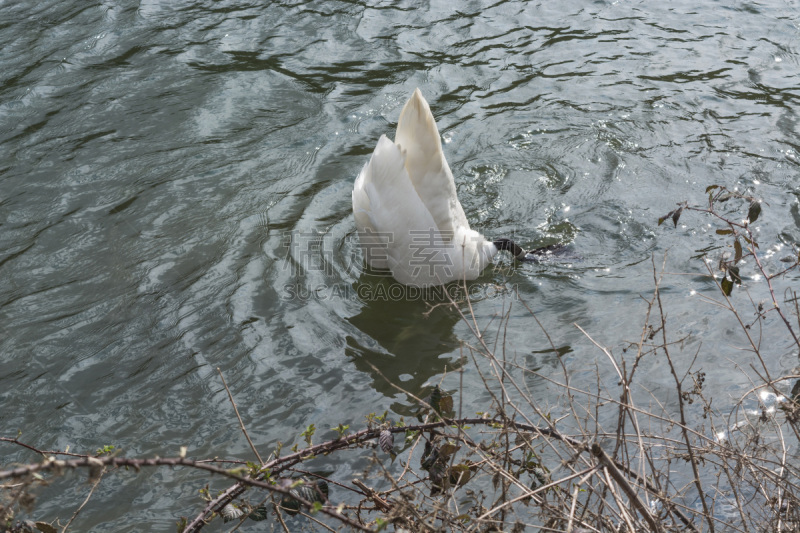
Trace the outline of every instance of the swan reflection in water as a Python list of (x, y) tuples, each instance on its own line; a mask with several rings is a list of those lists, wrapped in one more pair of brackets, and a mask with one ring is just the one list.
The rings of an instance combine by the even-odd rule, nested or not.
[(345, 352), (359, 370), (372, 377), (374, 389), (389, 397), (395, 397), (399, 392), (392, 384), (417, 395), (425, 384), (433, 377), (460, 367), (458, 349), (461, 342), (453, 331), (461, 318), (459, 314), (447, 301), (442, 292), (434, 294), (427, 290), (420, 298), (384, 298), (379, 295), (395, 295), (407, 288), (388, 277), (364, 276), (359, 284), (358, 293), (379, 296), (362, 300), (363, 306), (359, 314), (346, 319), (365, 335), (348, 336)]

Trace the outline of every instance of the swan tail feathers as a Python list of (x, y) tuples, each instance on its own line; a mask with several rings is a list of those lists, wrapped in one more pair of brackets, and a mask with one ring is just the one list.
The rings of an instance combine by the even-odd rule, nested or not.
[(409, 150), (411, 159), (429, 159), (436, 155), (442, 154), (441, 141), (435, 119), (427, 102), (417, 88), (405, 105), (399, 117), (395, 141), (402, 149)]
[(437, 227), (444, 232), (454, 233), (458, 226), (470, 227), (458, 198), (454, 178), (445, 158), (438, 129), (429, 105), (422, 95), (419, 89), (416, 89), (402, 111), (399, 119), (395, 141), (406, 156), (405, 165), (412, 183), (436, 222)]

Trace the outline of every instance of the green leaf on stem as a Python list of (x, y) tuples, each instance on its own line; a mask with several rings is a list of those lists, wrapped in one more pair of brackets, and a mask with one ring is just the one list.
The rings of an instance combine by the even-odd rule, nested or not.
[(429, 400), (429, 404), (434, 411), (440, 411), (440, 402), (442, 398), (442, 391), (436, 384), (430, 394)]
[(261, 505), (256, 507), (252, 510), (248, 516), (249, 519), (255, 521), (262, 521), (267, 519), (268, 515), (268, 511), (266, 505)]
[(728, 269), (729, 274), (732, 282), (738, 284), (736, 285), (741, 285), (741, 278), (739, 272), (739, 268), (734, 266), (730, 266)]
[(446, 442), (438, 450), (440, 456), (447, 460), (458, 451), (459, 451), (461, 447), (452, 443)]
[(380, 432), (379, 437), (379, 448), (386, 453), (392, 453), (394, 442), (394, 437), (392, 433), (387, 429), (385, 429)]
[(292, 516), (296, 515), (300, 510), (301, 505), (299, 501), (287, 495), (284, 495), (281, 500), (279, 506), (282, 511)]
[(453, 465), (449, 470), (450, 484), (457, 486), (462, 486), (467, 483), (476, 469), (469, 460), (465, 463)]
[(314, 424), (310, 424), (306, 429), (306, 430), (301, 433), (301, 435), (305, 440), (308, 445), (308, 446), (312, 446), (312, 438), (314, 434), (316, 429)]
[(726, 296), (730, 296), (732, 292), (733, 286), (734, 285), (732, 281), (731, 281), (726, 277), (722, 279), (721, 283), (721, 287), (723, 292)]
[(674, 222), (674, 227), (677, 227), (677, 224), (683, 209), (683, 207), (681, 207), (674, 211), (674, 212), (672, 216), (673, 224)]
[(678, 209), (671, 211), (658, 219), (658, 224), (659, 226), (668, 219), (672, 218), (675, 227), (677, 227), (677, 224), (683, 209), (683, 207), (678, 208)]
[(761, 212), (761, 204), (757, 201), (752, 201), (749, 207), (747, 217), (750, 223), (755, 222), (758, 218)]
[(439, 414), (446, 417), (451, 417), (455, 414), (453, 410), (453, 399), (452, 395), (443, 395), (439, 402)]

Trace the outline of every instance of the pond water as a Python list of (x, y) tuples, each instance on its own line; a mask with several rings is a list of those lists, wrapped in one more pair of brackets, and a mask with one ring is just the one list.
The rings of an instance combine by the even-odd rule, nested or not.
[[(129, 456), (175, 456), (183, 445), (192, 457), (251, 457), (216, 369), (223, 371), (251, 437), (265, 457), (279, 442), (292, 443), (309, 423), (326, 430), (341, 423), (358, 430), (372, 411), (408, 416), (415, 404), (389, 382), (419, 395), (459, 364), (462, 343), (475, 340), (455, 309), (430, 309), (423, 298), (393, 296), (389, 281), (363, 268), (350, 203), (353, 182), (382, 133), (393, 137), (400, 108), (418, 86), (432, 107), (468, 220), (488, 237), (512, 236), (526, 247), (568, 242), (577, 259), (515, 266), (506, 256), (469, 286), (476, 322), (493, 337), (499, 316), (510, 312), (504, 335), (507, 352), (533, 371), (562, 377), (562, 362), (579, 389), (616, 376), (604, 356), (574, 324), (622, 357), (624, 342), (638, 339), (653, 286), (653, 266), (666, 260), (665, 301), (674, 336), (689, 336), (680, 354), (708, 373), (707, 392), (723, 412), (751, 385), (739, 369), (753, 362), (728, 314), (697, 297), (719, 295), (697, 256), (705, 249), (715, 262), (725, 247), (710, 219), (686, 213), (676, 229), (657, 220), (682, 200), (703, 204), (707, 185), (718, 184), (762, 198), (765, 206), (757, 227), (766, 268), (775, 272), (800, 238), (800, 75), (800, 5), (797, 1), (635, 2), (624, 1), (302, 2), (191, 1), (79, 2), (21, 0), (0, 3), (0, 434), (43, 448), (89, 452), (113, 444)], [(197, 473), (160, 470), (106, 480), (72, 526), (79, 531), (172, 531), (179, 515), (192, 516), (202, 507)], [(764, 324), (767, 362), (775, 376), (797, 366), (797, 356), (776, 319)], [(80, 487), (42, 497), (34, 514), (39, 519), (68, 518), (85, 496)], [(466, 368), (463, 401), (467, 414), (489, 407), (477, 374)], [(642, 382), (668, 402), (672, 378), (656, 360)], [(767, 296), (752, 263), (742, 266), (743, 285), (756, 301)], [(31, 462), (37, 456), (1, 443), (7, 461)], [(556, 353), (519, 300), (532, 308), (558, 349)], [(552, 391), (533, 377), (528, 384), (546, 404)], [(447, 374), (443, 385), (456, 389), (458, 374)], [(750, 309), (745, 290), (736, 290), (737, 302)], [(797, 288), (796, 273), (782, 285)], [(345, 461), (338, 476), (352, 475)]]

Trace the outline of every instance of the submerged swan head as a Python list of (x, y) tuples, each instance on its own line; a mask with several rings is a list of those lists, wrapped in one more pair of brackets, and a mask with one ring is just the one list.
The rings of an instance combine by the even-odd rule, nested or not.
[(429, 106), (417, 88), (401, 112), (394, 143), (382, 134), (370, 159), (362, 169), (355, 182), (352, 194), (353, 210), (361, 246), (368, 264), (373, 268), (390, 270), (394, 278), (403, 284), (421, 287), (439, 285), (460, 279), (475, 280), (500, 250), (507, 250), (519, 260), (528, 260), (528, 254), (510, 239), (487, 240), (479, 233), (471, 229), (457, 196), (454, 178), (443, 153), (439, 132)]

